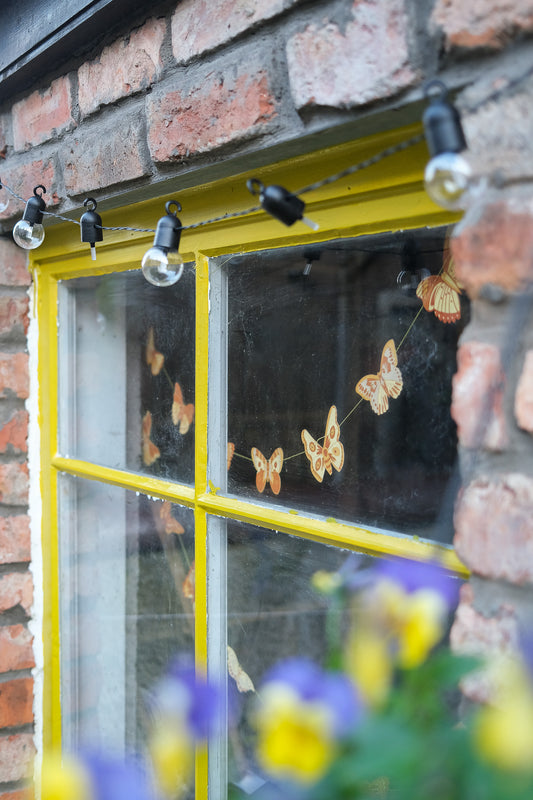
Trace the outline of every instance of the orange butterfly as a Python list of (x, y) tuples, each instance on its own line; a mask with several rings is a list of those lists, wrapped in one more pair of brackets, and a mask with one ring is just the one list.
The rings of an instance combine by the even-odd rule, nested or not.
[(171, 505), (169, 501), (164, 501), (160, 511), (160, 516), (165, 523), (165, 532), (169, 534), (172, 533), (179, 535), (183, 534), (185, 530), (181, 524), (175, 519), (171, 513)]
[(146, 346), (146, 363), (151, 367), (151, 371), (154, 376), (159, 374), (164, 364), (164, 355), (155, 349), (154, 334), (153, 328), (150, 328), (148, 334), (148, 338)]
[(454, 261), (449, 249), (444, 257), (442, 272), (438, 275), (433, 275), (421, 281), (417, 287), (416, 294), (422, 301), (426, 311), (433, 311), (438, 319), (445, 323), (453, 323), (461, 318), (460, 297), (463, 288), (456, 278)]
[(184, 597), (193, 601), (193, 605), (195, 600), (195, 562), (193, 561), (191, 566), (185, 579), (182, 585), (182, 589)]
[(331, 475), (333, 466), (340, 473), (344, 463), (344, 448), (340, 440), (340, 427), (337, 420), (337, 411), (336, 406), (332, 405), (329, 411), (327, 419), (323, 445), (319, 444), (306, 429), (302, 430), (301, 435), (306, 455), (310, 462), (311, 473), (318, 482), (322, 482), (325, 470)]
[(232, 442), (228, 442), (227, 445), (227, 470), (231, 469), (230, 468), (233, 457), (235, 450), (235, 444)]
[(154, 463), (156, 459), (160, 457), (160, 450), (150, 439), (152, 423), (152, 416), (150, 411), (147, 411), (142, 420), (142, 441), (143, 463), (148, 466)]
[(184, 403), (182, 391), (179, 383), (175, 383), (172, 410), (172, 420), (175, 426), (179, 424), (179, 431), (182, 435), (187, 433), (194, 417), (194, 404), (189, 404), (185, 405)]
[(270, 483), (271, 489), (275, 496), (279, 494), (281, 487), (280, 473), (283, 465), (283, 452), (282, 448), (276, 448), (268, 461), (261, 452), (254, 446), (251, 450), (252, 461), (257, 472), (256, 477), (256, 484), (257, 490), (261, 493), (263, 492), (267, 483)]
[(383, 348), (379, 373), (366, 375), (357, 383), (355, 390), (359, 395), (370, 402), (372, 410), (379, 415), (387, 411), (389, 407), (389, 397), (396, 399), (401, 392), (403, 385), (402, 375), (397, 365), (397, 355), (394, 340), (390, 339)]

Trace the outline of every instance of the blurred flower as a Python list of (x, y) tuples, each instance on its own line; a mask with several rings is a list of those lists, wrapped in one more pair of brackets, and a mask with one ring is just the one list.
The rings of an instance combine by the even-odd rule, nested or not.
[(40, 800), (153, 800), (153, 794), (147, 772), (140, 760), (136, 758), (125, 759), (94, 752), (85, 751), (76, 757), (69, 755), (62, 756), (58, 753), (46, 754), (43, 759), (40, 777)]
[(337, 739), (352, 728), (359, 716), (360, 706), (353, 687), (346, 676), (334, 673), (326, 673), (308, 659), (291, 659), (277, 665), (269, 674), (260, 695), (260, 702), (257, 706), (254, 721), (258, 734), (257, 756), (265, 770), (278, 779), (293, 781), (302, 784), (309, 784), (319, 779), (330, 765), (337, 751)]
[(338, 590), (342, 585), (342, 579), (339, 572), (329, 572), (325, 570), (318, 570), (313, 575), (311, 579), (311, 583), (314, 589), (321, 594), (328, 595), (332, 594)]
[(348, 642), (345, 659), (347, 672), (354, 681), (366, 703), (373, 708), (381, 706), (387, 698), (393, 676), (393, 665), (387, 640), (380, 633), (375, 631), (369, 626), (363, 625), (352, 632)]
[(62, 758), (61, 753), (46, 753), (43, 758), (39, 783), (41, 800), (90, 800), (91, 796), (89, 777), (86, 770), (78, 760), (71, 757)]

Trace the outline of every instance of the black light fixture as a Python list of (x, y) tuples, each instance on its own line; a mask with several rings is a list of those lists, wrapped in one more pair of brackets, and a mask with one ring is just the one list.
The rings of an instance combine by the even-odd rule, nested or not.
[(278, 185), (272, 185), (265, 187), (263, 183), (256, 178), (252, 178), (247, 181), (247, 187), (251, 194), (259, 197), (259, 201), (263, 209), (272, 216), (288, 226), (290, 226), (298, 220), (300, 220), (313, 230), (318, 230), (318, 224), (304, 216), (305, 204), (301, 199), (283, 187)]
[[(46, 205), (41, 195), (46, 193), (46, 188), (42, 185), (37, 185), (33, 191), (33, 197), (29, 198), (26, 204), (22, 219), (17, 222), (13, 229), (13, 240), (21, 247), (28, 250), (34, 249), (41, 245), (44, 239), (45, 235), (44, 229), (42, 223), (43, 215)], [(41, 190), (40, 194), (37, 190)]]
[(96, 213), (97, 203), (93, 198), (88, 197), (84, 202), (84, 206), (88, 209), (82, 216), (80, 220), (81, 237), (81, 241), (90, 244), (91, 254), (92, 260), (96, 260), (96, 256), (95, 243), (103, 241), (102, 221), (100, 215)]
[[(180, 279), (184, 266), (183, 260), (178, 251), (180, 241), (182, 226), (177, 214), (181, 209), (181, 204), (175, 200), (169, 200), (165, 206), (167, 214), (158, 221), (152, 247), (146, 252), (142, 260), (142, 271), (146, 279), (155, 286), (162, 287), (173, 285)], [(170, 211), (173, 206), (175, 211)]]

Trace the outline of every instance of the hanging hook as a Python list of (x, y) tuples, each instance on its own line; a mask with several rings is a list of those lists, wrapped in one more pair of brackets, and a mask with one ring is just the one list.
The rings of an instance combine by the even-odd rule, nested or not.
[[(47, 192), (46, 188), (44, 185), (40, 184), (41, 185), (38, 185), (34, 188), (33, 193), (36, 197), (41, 198), (43, 194)], [(40, 194), (38, 193), (38, 189), (42, 190)]]
[[(176, 200), (172, 199), (165, 204), (165, 208), (168, 215), (176, 217), (178, 212), (182, 212), (182, 207), (180, 203)], [(171, 207), (174, 206), (176, 210), (175, 212), (171, 212)]]
[(83, 204), (88, 210), (89, 211), (95, 211), (97, 207), (97, 203), (95, 199), (91, 197), (87, 197), (84, 202)]

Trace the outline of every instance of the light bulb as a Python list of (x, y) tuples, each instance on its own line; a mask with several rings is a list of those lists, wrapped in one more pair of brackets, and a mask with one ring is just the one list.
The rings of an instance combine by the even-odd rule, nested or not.
[(472, 185), (472, 172), (470, 166), (463, 156), (458, 153), (448, 152), (443, 152), (431, 159), (426, 166), (424, 178), (426, 191), (433, 201), (442, 207), (452, 210), (463, 209), (467, 206)]
[(164, 287), (173, 285), (179, 280), (183, 272), (184, 264), (182, 257), (178, 251), (159, 246), (152, 246), (145, 254), (142, 260), (142, 271), (145, 278), (152, 284), (159, 287)]
[(37, 222), (33, 224), (22, 218), (13, 228), (13, 239), (19, 246), (25, 249), (30, 250), (34, 249), (41, 245), (44, 239), (45, 233), (43, 226)]

